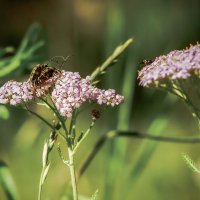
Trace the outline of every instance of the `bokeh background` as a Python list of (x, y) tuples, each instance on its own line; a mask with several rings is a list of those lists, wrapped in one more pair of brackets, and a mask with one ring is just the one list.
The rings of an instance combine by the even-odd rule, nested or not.
[[(37, 56), (25, 63), (23, 70), (19, 70), (12, 76), (1, 78), (0, 83), (12, 79), (21, 80), (27, 77), (35, 63), (42, 63), (57, 55), (67, 56), (72, 55), (66, 64), (65, 69), (72, 71), (79, 71), (82, 77), (88, 75), (110, 55), (115, 47), (129, 38), (133, 36), (134, 42), (120, 58), (118, 63), (108, 70), (99, 86), (103, 88), (114, 88), (125, 96), (125, 103), (119, 108), (102, 108), (102, 114), (94, 129), (77, 154), (75, 159), (77, 171), (81, 167), (97, 140), (108, 131), (112, 129), (134, 130), (168, 136), (184, 136), (199, 135), (198, 122), (193, 118), (189, 108), (181, 101), (175, 97), (165, 92), (138, 86), (137, 74), (141, 61), (145, 59), (150, 59), (175, 49), (182, 49), (191, 44), (195, 44), (200, 38), (200, 2), (196, 0), (153, 0), (149, 1), (141, 0), (111, 0), (107, 1), (93, 0), (60, 0), (56, 1), (50, 0), (36, 1), (0, 0), (0, 48), (11, 47), (7, 54), (14, 54), (26, 32), (34, 22), (41, 25), (39, 40), (44, 40), (44, 45), (36, 52)], [(83, 176), (79, 179), (78, 188), (80, 194), (86, 197), (91, 197), (98, 188), (99, 194), (97, 199), (108, 200), (134, 199), (143, 200), (166, 200), (170, 199), (197, 200), (200, 195), (200, 176), (192, 172), (186, 165), (181, 156), (183, 152), (188, 154), (198, 163), (200, 159), (199, 149), (200, 144), (177, 144), (163, 143), (134, 139), (119, 138), (112, 141), (108, 141), (97, 155)], [(21, 198), (32, 200), (37, 199), (38, 185), (41, 168), (41, 157), (44, 141), (49, 136), (49, 129), (36, 118), (17, 108), (8, 107), (10, 115), (8, 119), (0, 119), (0, 159), (8, 165)], [(68, 199), (65, 194), (70, 191), (70, 181), (68, 169), (62, 163), (55, 148), (51, 158), (51, 169), (44, 187), (44, 199)], [(89, 109), (79, 117), (78, 130), (85, 130), (90, 122)], [(51, 120), (50, 114), (33, 105), (33, 108)], [(3, 190), (0, 186), (0, 199), (7, 199)]]

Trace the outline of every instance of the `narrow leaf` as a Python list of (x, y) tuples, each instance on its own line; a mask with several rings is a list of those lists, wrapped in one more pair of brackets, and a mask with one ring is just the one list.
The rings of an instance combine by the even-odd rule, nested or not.
[(44, 171), (42, 178), (42, 182), (41, 180), (42, 184), (43, 184), (48, 174), (49, 168), (50, 168), (50, 164), (48, 164)]

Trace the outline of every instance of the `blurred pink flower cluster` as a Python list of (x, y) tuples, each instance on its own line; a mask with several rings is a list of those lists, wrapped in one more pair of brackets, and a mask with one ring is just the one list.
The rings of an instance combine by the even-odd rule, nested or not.
[(173, 81), (182, 79), (186, 79), (194, 74), (198, 76), (199, 78), (200, 72), (200, 44), (197, 44), (191, 47), (184, 50), (175, 50), (166, 55), (163, 55), (156, 58), (153, 62), (148, 65), (146, 65), (140, 72), (139, 70), (138, 78), (140, 81), (140, 85), (147, 87), (150, 86), (157, 86), (161, 83), (164, 83), (168, 81)]

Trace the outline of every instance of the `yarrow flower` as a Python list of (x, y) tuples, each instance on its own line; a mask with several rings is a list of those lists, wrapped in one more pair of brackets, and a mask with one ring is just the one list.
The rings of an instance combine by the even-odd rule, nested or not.
[(20, 104), (25, 103), (39, 97), (43, 97), (50, 93), (51, 98), (55, 105), (58, 110), (63, 117), (67, 118), (72, 116), (73, 109), (78, 108), (86, 101), (95, 101), (99, 104), (105, 104), (108, 106), (113, 106), (118, 105), (124, 101), (124, 97), (116, 93), (114, 89), (102, 90), (92, 85), (92, 81), (90, 76), (85, 77), (87, 78), (82, 79), (78, 72), (70, 72), (62, 70), (59, 74), (55, 74), (55, 76), (51, 77), (43, 83), (36, 86), (30, 81), (24, 82), (9, 81), (3, 85), (0, 89), (0, 104), (5, 104), (16, 105)]
[(31, 82), (30, 81), (22, 82), (12, 81), (14, 80), (9, 81), (6, 83), (1, 87), (0, 88), (0, 104), (5, 104), (16, 105), (28, 102), (32, 100), (33, 100), (33, 98), (45, 96), (50, 90), (58, 77), (52, 77), (43, 85), (40, 86), (42, 87), (35, 88)]
[(145, 66), (138, 74), (139, 84), (145, 87), (156, 87), (164, 89), (176, 95), (184, 100), (193, 110), (195, 115), (200, 119), (200, 60), (200, 44), (197, 44), (191, 47), (184, 50), (176, 50), (169, 53), (169, 54), (157, 57), (155, 60)]
[(191, 76), (195, 74), (199, 77), (200, 75), (200, 44), (196, 44), (198, 45), (191, 46), (190, 48), (183, 50), (176, 50), (169, 53), (169, 54), (157, 57), (152, 63), (146, 66), (140, 71), (139, 70), (138, 78), (140, 81), (140, 85), (147, 87), (150, 86), (157, 86), (164, 83), (169, 81), (169, 80), (173, 81), (175, 80), (186, 79)]
[(28, 82), (23, 82), (9, 81), (3, 85), (0, 89), (0, 103), (2, 104), (6, 104), (15, 105), (30, 101), (31, 100), (32, 100), (34, 96), (31, 84)]
[(62, 116), (67, 117), (71, 117), (74, 108), (78, 108), (87, 100), (92, 101), (96, 101), (99, 105), (104, 104), (113, 106), (118, 105), (123, 102), (124, 98), (124, 97), (117, 94), (116, 94), (115, 90), (102, 90), (93, 86), (92, 85), (91, 77), (87, 76), (85, 79), (81, 79), (80, 75), (76, 72), (72, 72), (62, 71), (62, 74), (56, 82), (52, 94), (52, 99), (56, 106)]

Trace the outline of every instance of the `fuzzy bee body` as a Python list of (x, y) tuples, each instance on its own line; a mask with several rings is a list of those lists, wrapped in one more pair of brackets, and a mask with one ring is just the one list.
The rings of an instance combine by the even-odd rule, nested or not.
[(50, 67), (46, 64), (39, 64), (35, 66), (32, 71), (30, 76), (29, 81), (32, 83), (33, 87), (37, 88), (42, 86), (45, 85), (46, 82), (55, 75), (60, 73), (61, 71), (58, 69), (51, 67)]

